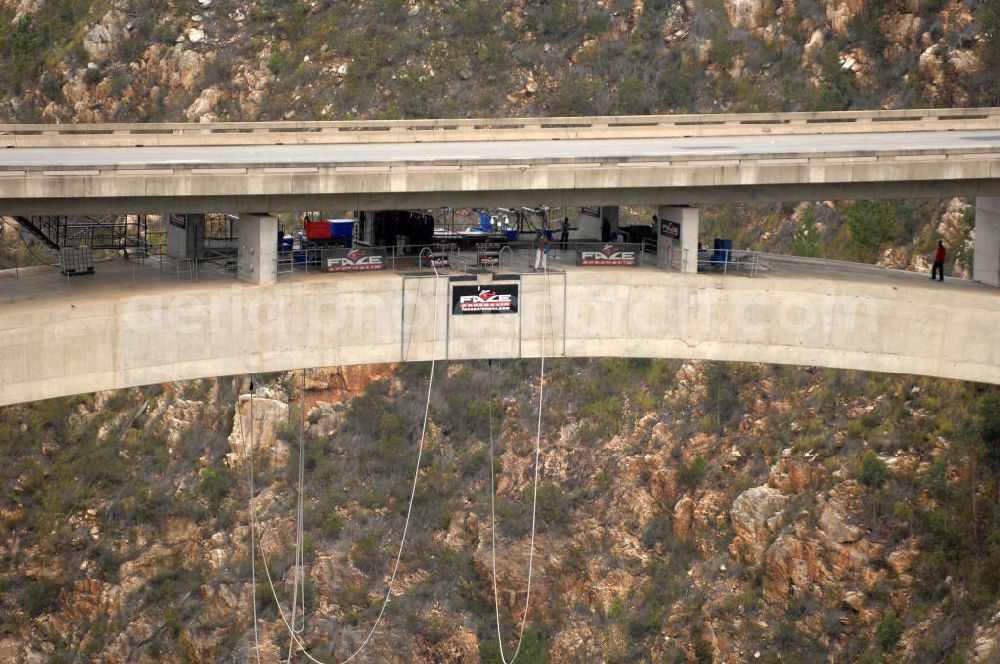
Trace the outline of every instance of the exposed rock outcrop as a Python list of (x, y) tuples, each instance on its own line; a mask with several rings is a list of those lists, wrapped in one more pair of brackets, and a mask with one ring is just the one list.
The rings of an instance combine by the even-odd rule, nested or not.
[(781, 512), (789, 500), (775, 489), (768, 486), (759, 486), (745, 491), (736, 498), (730, 511), (731, 522), (735, 532), (735, 536), (730, 548), (733, 555), (757, 562), (762, 562), (770, 535), (778, 528)]

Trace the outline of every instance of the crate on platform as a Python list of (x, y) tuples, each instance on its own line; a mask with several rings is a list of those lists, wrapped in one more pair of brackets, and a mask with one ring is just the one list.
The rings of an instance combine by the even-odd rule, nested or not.
[(62, 274), (69, 276), (83, 274), (93, 274), (94, 271), (91, 246), (77, 246), (75, 247), (63, 247), (60, 251), (60, 265)]

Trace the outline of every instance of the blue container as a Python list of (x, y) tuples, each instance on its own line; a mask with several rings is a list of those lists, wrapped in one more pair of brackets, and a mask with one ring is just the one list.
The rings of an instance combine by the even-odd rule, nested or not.
[(504, 232), (508, 241), (514, 242), (518, 240), (518, 230), (507, 230)]
[(331, 229), (331, 233), (330, 237), (345, 237), (350, 238), (353, 234), (353, 230), (354, 220), (349, 219), (347, 220), (330, 220)]

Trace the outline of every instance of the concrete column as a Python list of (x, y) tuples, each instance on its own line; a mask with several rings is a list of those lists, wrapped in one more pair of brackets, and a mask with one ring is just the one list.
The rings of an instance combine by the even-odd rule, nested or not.
[(164, 213), (167, 221), (167, 255), (174, 258), (183, 259), (199, 259), (204, 257), (205, 231), (204, 214)]
[(240, 213), (238, 225), (238, 279), (261, 285), (273, 285), (277, 282), (276, 270), (278, 221), (277, 217), (259, 213)]
[(973, 280), (1000, 288), (1000, 197), (977, 197), (976, 202), (974, 255), (973, 260)]
[[(660, 220), (657, 243), (657, 264), (664, 268), (689, 273), (697, 273), (698, 254), (699, 209), (694, 207), (680, 206), (660, 206), (657, 213)], [(673, 237), (679, 232), (680, 238)]]

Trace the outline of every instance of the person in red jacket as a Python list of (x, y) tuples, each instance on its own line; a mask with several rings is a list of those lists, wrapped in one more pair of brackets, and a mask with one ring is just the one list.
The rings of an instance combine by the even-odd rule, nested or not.
[(940, 281), (943, 281), (943, 265), (946, 258), (946, 250), (942, 241), (939, 240), (934, 259), (932, 269), (931, 280), (935, 280), (935, 275), (937, 275)]

